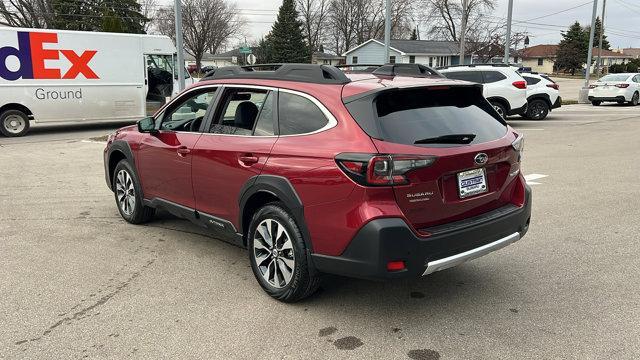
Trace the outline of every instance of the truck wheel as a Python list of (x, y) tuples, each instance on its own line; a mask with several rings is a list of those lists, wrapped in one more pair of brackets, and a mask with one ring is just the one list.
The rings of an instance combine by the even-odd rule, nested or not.
[(27, 115), (21, 111), (17, 110), (7, 110), (0, 114), (0, 131), (4, 136), (11, 137), (17, 137), (24, 136), (28, 131), (30, 127), (30, 123)]
[(320, 276), (311, 274), (307, 258), (307, 250), (299, 228), (291, 215), (278, 203), (273, 203), (260, 208), (252, 218), (248, 233), (248, 245), (251, 267), (258, 282), (265, 292), (276, 299), (285, 302), (295, 302), (311, 295), (319, 288)]
[(597, 106), (601, 105), (602, 102), (598, 100), (594, 100), (593, 102), (592, 100), (592, 104), (593, 106)]

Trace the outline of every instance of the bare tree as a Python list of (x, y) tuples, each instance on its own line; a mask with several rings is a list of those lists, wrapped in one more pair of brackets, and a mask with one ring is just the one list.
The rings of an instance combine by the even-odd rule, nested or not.
[[(463, 15), (463, 0), (422, 0), (422, 7), (427, 15), (426, 21), (430, 24), (430, 34), (435, 37), (443, 40), (456, 41), (460, 41), (460, 35), (458, 27), (461, 23)], [(482, 23), (480, 20), (485, 13), (494, 9), (496, 4), (496, 0), (468, 0), (468, 5), (466, 9), (466, 14), (468, 21), (466, 35), (468, 36), (486, 29), (486, 18)]]
[[(244, 22), (239, 16), (236, 6), (224, 0), (182, 0), (183, 33), (185, 50), (195, 58), (197, 69), (201, 68), (202, 58), (206, 51), (216, 52), (234, 35), (240, 32), (244, 26)], [(175, 26), (173, 9), (169, 8), (158, 9), (156, 27), (160, 33), (172, 37), (175, 41)]]
[(156, 19), (156, 14), (158, 10), (158, 4), (157, 0), (138, 0), (139, 6), (140, 4), (141, 14), (146, 18), (150, 20), (144, 25), (144, 30), (147, 34), (151, 30), (154, 25), (155, 27)]
[(50, 28), (53, 21), (53, 13), (51, 3), (46, 0), (2, 0), (0, 3), (0, 25), (16, 27), (41, 28)]
[[(366, 40), (382, 38), (384, 33), (385, 10), (382, 1), (374, 0), (354, 0), (350, 1), (332, 0), (329, 7), (328, 22), (331, 38), (330, 45), (336, 53), (341, 53)], [(392, 38), (408, 38), (411, 33), (410, 17), (413, 12), (412, 0), (395, 0), (392, 4)]]
[(329, 6), (329, 0), (297, 0), (297, 6), (300, 16), (302, 19), (304, 35), (312, 52), (317, 50), (322, 43), (325, 37)]

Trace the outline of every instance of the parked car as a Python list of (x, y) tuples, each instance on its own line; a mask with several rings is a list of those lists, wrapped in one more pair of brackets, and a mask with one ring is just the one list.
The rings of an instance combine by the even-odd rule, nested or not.
[(539, 74), (535, 72), (520, 73), (527, 83), (527, 100), (528, 104), (526, 112), (519, 114), (525, 118), (535, 120), (542, 120), (546, 118), (551, 110), (561, 107), (562, 100), (560, 96), (559, 85), (552, 80), (551, 78), (544, 74)]
[(331, 65), (285, 64), (272, 71), (252, 71), (257, 67), (225, 67), (180, 94), (155, 115), (110, 135), (104, 153), (105, 176), (122, 218), (135, 225), (150, 220), (158, 207), (207, 228), (214, 236), (248, 248), (250, 266), (260, 286), (271, 296), (285, 302), (300, 300), (316, 291), (323, 272), (368, 279), (395, 279), (429, 274), (486, 254), (519, 240), (528, 230), (531, 213), (531, 192), (520, 170), (524, 137), (508, 126), (483, 96), (480, 85), (434, 77), (379, 77), (363, 74), (347, 75)]
[(486, 98), (503, 117), (525, 113), (527, 108), (527, 83), (517, 71), (517, 68), (502, 64), (471, 64), (469, 65), (457, 65), (439, 68), (438, 71), (448, 78), (473, 82), (483, 84), (484, 88), (483, 93)]
[(603, 102), (616, 102), (623, 105), (626, 102), (633, 106), (638, 105), (640, 98), (640, 74), (636, 73), (623, 73), (621, 74), (612, 74), (606, 75), (599, 79), (594, 83), (590, 85), (589, 96), (588, 98), (594, 106), (598, 106)]
[(205, 66), (201, 68), (201, 73), (206, 75), (207, 74), (217, 69), (217, 67), (216, 66), (208, 65), (210, 66)]

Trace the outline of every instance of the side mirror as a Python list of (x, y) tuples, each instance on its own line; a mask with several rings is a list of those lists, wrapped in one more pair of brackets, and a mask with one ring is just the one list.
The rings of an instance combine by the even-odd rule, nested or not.
[(152, 117), (147, 117), (142, 119), (137, 122), (138, 131), (142, 133), (147, 133), (154, 134), (158, 132), (155, 128), (155, 119)]

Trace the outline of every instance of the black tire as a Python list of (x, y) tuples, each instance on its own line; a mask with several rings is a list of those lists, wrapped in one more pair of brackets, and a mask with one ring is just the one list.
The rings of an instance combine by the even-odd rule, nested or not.
[(618, 100), (617, 103), (619, 105), (624, 105), (625, 103), (625, 101), (623, 100)]
[(592, 105), (595, 106), (600, 106), (602, 102), (597, 100), (593, 100), (595, 101), (592, 101)]
[[(147, 222), (152, 219), (155, 213), (155, 209), (144, 205), (140, 183), (134, 170), (127, 160), (121, 160), (116, 166), (112, 176), (112, 187), (118, 210), (121, 216), (128, 222), (134, 224), (139, 224)], [(119, 177), (121, 173), (128, 175), (131, 182), (131, 190), (127, 191), (128, 196), (133, 198), (133, 206), (131, 206), (131, 202), (127, 202), (128, 208), (121, 202), (119, 198), (122, 194), (119, 190), (118, 182), (122, 180)], [(126, 189), (129, 189), (128, 184), (130, 183), (125, 180)]]
[(545, 100), (539, 99), (533, 99), (529, 104), (527, 109), (526, 118), (533, 120), (541, 120), (545, 119), (548, 115), (550, 110), (549, 106)]
[(505, 106), (501, 103), (496, 101), (490, 101), (491, 104), (498, 113), (504, 119), (508, 118), (507, 117), (507, 110)]
[(637, 106), (639, 104), (640, 100), (640, 93), (638, 93), (637, 91), (633, 94), (632, 99), (629, 103), (629, 105), (633, 106)]
[(0, 114), (0, 131), (4, 136), (11, 137), (17, 137), (24, 136), (28, 132), (30, 128), (30, 124), (28, 116), (24, 112), (17, 110), (6, 110)]
[[(268, 204), (259, 209), (253, 216), (249, 227), (247, 243), (249, 251), (249, 256), (252, 270), (256, 279), (264, 291), (272, 297), (283, 302), (296, 302), (313, 294), (318, 288), (320, 284), (320, 274), (312, 274), (308, 262), (306, 246), (299, 228), (294, 219), (282, 204), (277, 202)], [(276, 220), (278, 226), (283, 225), (292, 247), (286, 255), (294, 259), (294, 264), (289, 282), (280, 287), (275, 286), (265, 279), (262, 270), (269, 272), (272, 264), (268, 258), (258, 265), (257, 255), (260, 250), (253, 243), (260, 242), (264, 244), (269, 244), (255, 238), (262, 238), (257, 228), (265, 221)], [(275, 263), (273, 268), (275, 280), (279, 274), (281, 280), (286, 281), (277, 259), (269, 256)], [(281, 253), (281, 257), (286, 256)], [(263, 265), (268, 262), (267, 266)]]

